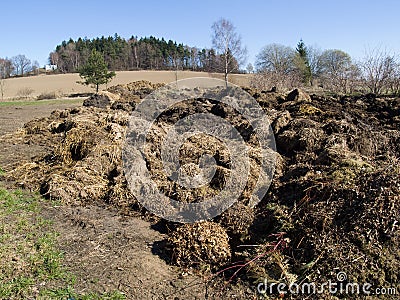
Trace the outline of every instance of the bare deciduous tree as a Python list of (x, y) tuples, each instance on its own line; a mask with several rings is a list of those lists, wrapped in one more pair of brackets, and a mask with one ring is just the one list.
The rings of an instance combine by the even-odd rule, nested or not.
[(53, 65), (57, 65), (58, 67), (59, 63), (59, 55), (58, 53), (54, 51), (49, 54), (49, 63)]
[(391, 93), (398, 95), (400, 94), (400, 63), (396, 61), (394, 74), (393, 75), (389, 83), (389, 89)]
[(314, 83), (314, 79), (318, 78), (318, 73), (321, 56), (322, 54), (322, 50), (316, 46), (309, 46), (307, 49), (307, 57), (311, 73), (311, 85), (315, 84)]
[(28, 72), (31, 64), (31, 60), (29, 59), (24, 55), (20, 55), (22, 54), (15, 56), (12, 59), (13, 64), (16, 71), (16, 74), (19, 75), (24, 76), (25, 73)]
[(290, 47), (278, 44), (271, 44), (266, 46), (265, 46), (257, 56), (256, 65), (259, 71), (271, 71), (283, 73), (289, 73), (294, 70), (294, 65), (295, 51)]
[(2, 63), (0, 60), (0, 88), (1, 100), (4, 100), (5, 81), (4, 71), (3, 70), (4, 68), (1, 63)]
[(223, 66), (224, 78), (227, 85), (228, 79), (228, 74), (237, 69), (242, 64), (245, 62), (247, 54), (247, 49), (242, 46), (242, 41), (240, 35), (238, 35), (234, 26), (229, 20), (221, 19), (212, 25), (212, 42), (213, 46), (221, 56), (222, 60), (223, 58), (222, 68)]
[(254, 68), (252, 64), (250, 63), (249, 63), (246, 68), (248, 74), (250, 74), (254, 73)]
[(0, 77), (5, 78), (9, 78), (12, 74), (14, 69), (13, 64), (11, 60), (7, 58), (3, 59), (4, 58), (0, 58)]
[(283, 90), (301, 84), (301, 80), (296, 71), (295, 60), (295, 52), (293, 48), (278, 44), (271, 44), (266, 46), (265, 46), (257, 56), (256, 63), (257, 70), (259, 74), (257, 77), (257, 81), (262, 82), (263, 88), (267, 89), (275, 86), (277, 88)]
[(0, 59), (0, 90), (1, 100), (5, 99), (4, 98), (5, 88), (5, 79), (11, 76), (12, 68), (12, 62), (6, 58), (7, 59)]
[(396, 69), (396, 64), (395, 56), (386, 52), (387, 51), (381, 51), (379, 48), (367, 50), (363, 59), (360, 64), (362, 71), (362, 77), (364, 85), (369, 89), (369, 91), (375, 94), (379, 94), (386, 90), (390, 89), (390, 85), (395, 77)]
[(326, 50), (320, 56), (318, 72), (319, 75), (325, 88), (329, 89), (335, 92), (339, 92), (348, 93), (351, 89), (353, 85), (353, 81), (358, 77), (359, 70), (356, 65), (353, 64), (350, 55), (340, 50), (334, 49)]
[(36, 75), (39, 75), (40, 64), (39, 63), (36, 59), (32, 64), (31, 67), (32, 72)]
[(1, 100), (4, 100), (5, 86), (5, 79), (4, 77), (0, 77), (0, 90)]

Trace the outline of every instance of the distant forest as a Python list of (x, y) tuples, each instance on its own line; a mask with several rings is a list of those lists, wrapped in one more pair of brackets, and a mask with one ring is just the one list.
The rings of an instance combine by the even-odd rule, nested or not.
[[(79, 67), (85, 64), (92, 50), (95, 49), (103, 54), (109, 69), (114, 71), (125, 70), (187, 70), (211, 72), (216, 72), (220, 71), (223, 57), (217, 54), (214, 49), (202, 49), (186, 45), (170, 40), (160, 39), (152, 36), (139, 38), (133, 36), (127, 40), (116, 34), (113, 36), (92, 39), (80, 38), (76, 40), (63, 41), (49, 56), (49, 60), (51, 64), (57, 65), (58, 71), (63, 73), (76, 72)], [(233, 72), (239, 72), (238, 68)]]

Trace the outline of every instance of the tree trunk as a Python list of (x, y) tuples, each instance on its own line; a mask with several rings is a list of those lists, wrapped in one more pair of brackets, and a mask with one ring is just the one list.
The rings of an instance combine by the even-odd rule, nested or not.
[(136, 64), (136, 69), (139, 69), (139, 62), (137, 54), (137, 49), (135, 45), (134, 48), (134, 53)]
[(228, 74), (226, 71), (224, 75), (225, 83), (226, 87), (228, 87)]

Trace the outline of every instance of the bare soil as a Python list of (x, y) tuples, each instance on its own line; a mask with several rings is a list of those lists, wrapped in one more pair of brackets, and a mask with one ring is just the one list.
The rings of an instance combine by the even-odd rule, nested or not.
[[(82, 80), (77, 73), (72, 73), (68, 74), (44, 75), (19, 78), (12, 78), (5, 80), (4, 99), (12, 99), (20, 97), (23, 93), (24, 89), (30, 89), (31, 93), (25, 96), (32, 97), (36, 97), (42, 94), (55, 94), (61, 96), (66, 95), (93, 92), (92, 88), (76, 82)], [(117, 71), (116, 76), (108, 85), (109, 87), (114, 85), (127, 83), (139, 80), (148, 80), (157, 83), (169, 83), (176, 80), (176, 72), (172, 71)], [(181, 79), (196, 77), (213, 77), (223, 79), (223, 75), (203, 72), (183, 71), (178, 71), (178, 80)], [(248, 75), (242, 74), (233, 74), (229, 76), (231, 83), (242, 85), (247, 85), (249, 81)], [(104, 84), (101, 88), (107, 88)]]

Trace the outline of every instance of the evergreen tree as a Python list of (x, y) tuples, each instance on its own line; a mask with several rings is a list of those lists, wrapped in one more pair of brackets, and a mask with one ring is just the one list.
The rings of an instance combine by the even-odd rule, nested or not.
[(116, 75), (114, 71), (110, 72), (109, 73), (107, 65), (102, 54), (96, 50), (94, 48), (90, 55), (86, 64), (81, 67), (78, 71), (80, 76), (85, 81), (79, 83), (92, 86), (96, 88), (96, 94), (99, 89), (99, 85), (108, 83), (112, 78)]
[(299, 42), (297, 45), (296, 50), (299, 55), (304, 59), (307, 59), (307, 50), (305, 44), (301, 38)]
[(297, 45), (296, 50), (297, 53), (295, 62), (298, 69), (302, 77), (303, 81), (303, 83), (308, 84), (310, 83), (312, 79), (312, 75), (308, 57), (307, 47), (306, 46), (302, 39), (301, 39)]

